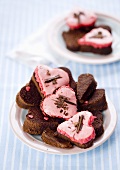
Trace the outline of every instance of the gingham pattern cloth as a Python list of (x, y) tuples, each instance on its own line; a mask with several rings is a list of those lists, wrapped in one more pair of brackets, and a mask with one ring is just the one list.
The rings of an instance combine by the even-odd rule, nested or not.
[(28, 36), (44, 25), (48, 21), (57, 15), (60, 14), (77, 6), (95, 11), (100, 12), (106, 13), (114, 16), (120, 18), (120, 0), (97, 0), (99, 1), (93, 0), (71, 0), (67, 1), (63, 0), (58, 1), (54, 0), (47, 0), (43, 1), (37, 0), (1, 0), (0, 3), (0, 170), (67, 170), (65, 169), (72, 170), (120, 170), (120, 115), (119, 117), (120, 109), (120, 61), (114, 63), (103, 65), (96, 65), (82, 64), (69, 61), (66, 65), (73, 73), (75, 79), (77, 79), (77, 76), (82, 73), (92, 73), (95, 77), (97, 81), (100, 88), (105, 88), (106, 93), (113, 103), (115, 107), (118, 114), (118, 120), (116, 128), (114, 132), (110, 138), (103, 144), (95, 149), (85, 153), (73, 155), (52, 155), (35, 150), (27, 146), (16, 137), (13, 132), (10, 126), (9, 121), (9, 114), (11, 105), (14, 100), (15, 102), (15, 97), (18, 91), (22, 86), (28, 82), (32, 74), (33, 70), (30, 68), (6, 57), (6, 53), (13, 49), (17, 45)]

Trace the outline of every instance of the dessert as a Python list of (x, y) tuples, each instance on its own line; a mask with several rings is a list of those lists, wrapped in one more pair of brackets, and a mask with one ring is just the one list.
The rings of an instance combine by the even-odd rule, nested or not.
[(90, 12), (83, 10), (78, 9), (74, 11), (66, 18), (66, 23), (69, 27), (71, 29), (76, 29), (83, 28), (88, 30), (89, 28), (90, 26), (90, 28), (93, 27), (96, 21), (97, 17), (93, 12)]
[(95, 140), (95, 131), (92, 125), (92, 121), (93, 122), (95, 117), (90, 112), (86, 111), (81, 111), (83, 112), (79, 112), (67, 121), (64, 122), (60, 124), (57, 128), (57, 130), (61, 137), (66, 139), (70, 141), (72, 143), (78, 146), (78, 147), (85, 148), (90, 147), (93, 143), (94, 138)]
[(93, 112), (98, 111), (102, 111), (107, 109), (107, 103), (105, 95), (105, 90), (103, 89), (96, 89), (93, 94), (90, 98), (90, 99), (86, 101), (78, 107), (82, 109), (80, 110), (87, 110)]
[(86, 101), (95, 90), (97, 85), (97, 83), (94, 78), (93, 75), (89, 74), (82, 74), (78, 77), (77, 88), (77, 98), (79, 102), (80, 103), (84, 103), (84, 101)]
[(58, 136), (56, 132), (55, 132), (50, 129), (46, 129), (42, 134), (41, 137), (44, 142), (50, 145), (61, 148), (72, 148), (73, 146), (70, 142), (66, 140), (59, 137)]
[(35, 106), (39, 106), (40, 104), (41, 99), (42, 99), (33, 81), (31, 79), (30, 82), (23, 87), (21, 89), (18, 93), (16, 97), (16, 103), (17, 103), (19, 107), (26, 109), (30, 109), (28, 108)]
[(66, 45), (66, 48), (70, 50), (71, 51), (75, 52), (80, 50), (80, 47), (78, 43), (78, 39), (83, 37), (86, 33), (85, 31), (77, 30), (76, 29), (74, 30), (64, 31), (62, 34), (64, 40)]
[(44, 115), (47, 115), (51, 117), (56, 117), (66, 119), (66, 120), (70, 118), (77, 113), (77, 105), (75, 93), (72, 88), (71, 88), (67, 86), (63, 86), (61, 87), (57, 90), (55, 94), (48, 95), (41, 103), (41, 110), (42, 110)]
[[(67, 50), (68, 48), (69, 50), (74, 52), (81, 51), (81, 47), (78, 43), (78, 39), (79, 39), (85, 36), (86, 33), (88, 33), (88, 31), (79, 29), (75, 29), (73, 30), (63, 31), (62, 36), (65, 42)], [(94, 26), (94, 28), (102, 28), (108, 30), (111, 34), (111, 28), (109, 26), (105, 25), (97, 25), (99, 26)]]
[(103, 116), (102, 111), (107, 109), (107, 103), (104, 89), (96, 89), (97, 83), (92, 75), (88, 73), (86, 74), (81, 74), (78, 78), (78, 83), (73, 79), (71, 71), (65, 67), (61, 67), (53, 69), (47, 66), (41, 65), (37, 66), (29, 83), (25, 86), (21, 88), (16, 97), (16, 102), (20, 108), (24, 108), (29, 110), (25, 118), (23, 125), (23, 131), (32, 135), (41, 135), (41, 139), (46, 143), (56, 147), (65, 148), (70, 148), (75, 145), (81, 148), (87, 148), (93, 145), (95, 139), (100, 136), (104, 133), (103, 120)]
[(112, 48), (111, 47), (113, 39), (111, 34), (108, 30), (101, 28), (95, 28), (93, 29), (89, 32), (85, 34), (82, 38), (78, 39), (78, 43), (80, 46), (80, 51), (87, 52), (91, 52), (99, 54), (108, 54), (112, 52)]
[(53, 69), (47, 66), (43, 65), (38, 65), (40, 66), (37, 66), (32, 77), (33, 82), (34, 82), (39, 92), (42, 96), (43, 97), (44, 97), (50, 94), (53, 94), (54, 91), (60, 87), (64, 85), (69, 85), (69, 80), (70, 82), (69, 78), (68, 73), (64, 71), (61, 69), (57, 68)]
[(42, 113), (39, 107), (33, 107), (28, 110), (28, 114), (26, 116), (23, 126), (23, 131), (28, 133), (31, 134), (36, 135), (40, 134), (38, 135), (42, 134), (42, 133), (45, 129), (49, 128), (54, 131), (56, 131), (58, 124), (62, 122), (64, 120), (55, 118), (54, 119), (50, 117), (45, 117)]
[(62, 36), (65, 42), (67, 49), (74, 52), (80, 51), (83, 52), (90, 52), (103, 55), (107, 55), (111, 53), (112, 51), (112, 44), (113, 40), (111, 32), (112, 32), (110, 26), (102, 24), (102, 23), (99, 25), (95, 25), (97, 20), (97, 15), (92, 12), (87, 11), (78, 9), (75, 10), (69, 14), (68, 15), (65, 20), (67, 27), (68, 25), (68, 29), (67, 31), (63, 31)]
[(96, 111), (96, 113), (95, 111), (93, 115), (96, 117), (93, 122), (92, 125), (93, 126), (95, 130), (96, 138), (101, 136), (104, 132), (103, 121), (103, 117), (102, 112), (98, 111)]

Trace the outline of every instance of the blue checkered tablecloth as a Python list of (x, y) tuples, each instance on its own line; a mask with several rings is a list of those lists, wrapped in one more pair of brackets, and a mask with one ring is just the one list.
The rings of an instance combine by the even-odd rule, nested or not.
[(118, 114), (118, 120), (116, 128), (114, 132), (110, 138), (103, 144), (95, 149), (85, 153), (73, 155), (68, 155), (62, 156), (56, 155), (52, 155), (45, 153), (40, 152), (28, 147), (17, 138), (14, 134), (10, 126), (9, 121), (9, 116), (10, 108), (12, 103), (15, 99), (16, 94), (21, 87), (28, 82), (32, 74), (33, 70), (30, 68), (6, 57), (6, 53), (13, 49), (13, 48), (29, 35), (34, 32), (48, 21), (57, 15), (60, 14), (77, 6), (95, 11), (112, 15), (116, 17), (120, 18), (120, 0), (97, 0), (85, 0), (71, 0), (67, 1), (63, 0), (58, 1), (52, 0), (7, 0), (0, 0), (0, 170), (67, 170), (65, 169), (73, 170), (71, 169), (80, 170), (120, 170), (120, 115), (119, 117), (120, 109), (120, 61), (114, 63), (103, 65), (96, 65), (82, 64), (69, 61), (66, 66), (72, 70), (75, 80), (79, 74), (88, 72), (93, 74), (97, 81), (100, 88), (105, 88), (106, 93), (111, 100), (115, 106), (116, 110)]

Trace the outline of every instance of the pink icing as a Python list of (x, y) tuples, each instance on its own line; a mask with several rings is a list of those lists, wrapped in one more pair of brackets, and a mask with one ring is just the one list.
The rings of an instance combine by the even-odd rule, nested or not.
[(34, 118), (32, 117), (34, 116), (29, 114), (28, 117), (30, 118)]
[(26, 91), (30, 91), (30, 86), (26, 86)]
[[(64, 85), (69, 85), (69, 77), (67, 73), (61, 69), (56, 68), (54, 69), (51, 68), (47, 66), (43, 65), (39, 65), (35, 70), (35, 76), (36, 80), (39, 84), (40, 89), (42, 94), (45, 96), (46, 96), (53, 93), (54, 91), (55, 90), (60, 87)], [(56, 76), (58, 75), (62, 78), (56, 79), (56, 82), (58, 83), (54, 84), (52, 83), (54, 82), (45, 83), (45, 80)]]
[[(77, 108), (76, 104), (77, 105), (75, 93), (70, 87), (66, 86), (63, 86), (59, 88), (56, 92), (56, 94), (53, 94), (48, 96), (42, 101), (41, 106), (41, 110), (42, 110), (44, 115), (49, 115), (51, 117), (56, 117), (63, 118), (67, 120), (77, 113)], [(57, 106), (55, 103), (55, 102), (60, 95), (62, 95), (69, 98), (69, 101), (75, 104), (75, 105), (70, 104), (65, 102), (63, 103), (67, 104), (67, 108), (66, 110), (61, 107), (59, 109)]]
[(48, 120), (49, 118), (48, 117), (44, 117), (44, 120)]
[[(95, 25), (93, 24), (96, 22), (97, 16), (92, 12), (87, 11), (78, 9), (74, 11), (66, 18), (66, 24), (72, 29), (76, 29), (82, 27)], [(79, 17), (80, 21), (80, 23), (79, 23), (77, 18), (73, 16), (75, 15), (73, 14), (79, 14), (80, 12), (84, 13), (84, 15), (80, 15)]]
[[(78, 40), (78, 44), (81, 45), (86, 45), (90, 46), (89, 45), (94, 47), (95, 48), (101, 48), (111, 46), (112, 44), (113, 39), (112, 36), (108, 30), (101, 28), (95, 28), (97, 29), (93, 29), (83, 37)], [(94, 38), (93, 36), (97, 35), (99, 31), (100, 33), (101, 31), (103, 38)]]
[[(69, 120), (62, 123), (58, 126), (57, 130), (60, 134), (64, 135), (69, 138), (74, 142), (78, 142), (78, 143), (82, 144), (86, 143), (95, 138), (95, 131), (93, 127), (92, 128), (92, 123), (95, 117), (90, 112), (86, 111), (81, 111), (76, 114), (71, 118)], [(80, 116), (82, 115), (84, 116), (82, 129), (77, 133), (76, 130), (75, 123), (78, 122), (79, 118), (79, 116)]]

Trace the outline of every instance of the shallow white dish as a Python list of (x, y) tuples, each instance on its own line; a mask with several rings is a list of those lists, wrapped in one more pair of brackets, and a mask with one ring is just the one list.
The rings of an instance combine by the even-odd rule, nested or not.
[(106, 55), (99, 55), (91, 53), (79, 52), (73, 52), (67, 49), (65, 43), (63, 39), (62, 34), (63, 31), (67, 31), (69, 29), (66, 25), (65, 21), (65, 17), (68, 15), (64, 15), (62, 16), (57, 18), (50, 24), (47, 37), (48, 37), (48, 42), (51, 48), (54, 52), (58, 54), (62, 57), (64, 57), (70, 60), (72, 60), (83, 63), (90, 64), (104, 64), (114, 62), (120, 60), (120, 21), (117, 19), (110, 16), (104, 14), (96, 13), (98, 17), (96, 24), (97, 25), (105, 24), (106, 25), (110, 26), (112, 30), (112, 33), (114, 41), (112, 46), (113, 50), (114, 51), (110, 54), (105, 56)]
[(42, 152), (45, 152), (53, 154), (73, 154), (82, 153), (93, 149), (99, 146), (107, 140), (113, 132), (115, 128), (117, 121), (117, 114), (115, 109), (114, 106), (109, 99), (108, 97), (107, 100), (108, 104), (108, 108), (107, 110), (103, 112), (104, 118), (104, 129), (105, 131), (103, 135), (96, 140), (94, 142), (93, 146), (89, 148), (85, 149), (82, 149), (75, 146), (71, 149), (63, 149), (55, 147), (49, 146), (51, 145), (46, 144), (41, 140), (40, 135), (30, 135), (24, 132), (23, 132), (22, 128), (25, 117), (27, 113), (27, 110), (22, 109), (17, 106), (16, 102), (14, 102), (11, 108), (10, 112), (10, 116), (9, 118), (11, 126), (14, 132), (21, 141), (22, 141), (29, 146), (33, 148)]

